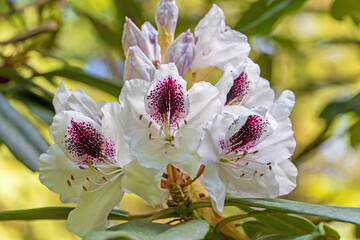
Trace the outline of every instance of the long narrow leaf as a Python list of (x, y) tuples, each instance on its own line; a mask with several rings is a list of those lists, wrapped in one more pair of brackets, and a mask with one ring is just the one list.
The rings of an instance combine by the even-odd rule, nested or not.
[(108, 93), (116, 97), (118, 97), (120, 93), (122, 86), (122, 84), (118, 82), (108, 79), (103, 78), (95, 77), (86, 73), (82, 71), (82, 69), (71, 67), (66, 67), (61, 69), (42, 74), (38, 74), (37, 76), (42, 76), (51, 78), (52, 77), (56, 76), (60, 77), (64, 77), (70, 79), (87, 84), (88, 85), (95, 87)]

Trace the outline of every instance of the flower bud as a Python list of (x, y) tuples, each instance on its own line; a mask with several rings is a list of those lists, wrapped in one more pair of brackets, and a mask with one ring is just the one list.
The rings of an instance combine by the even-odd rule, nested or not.
[(179, 73), (182, 76), (188, 71), (194, 57), (195, 45), (193, 34), (192, 34), (189, 29), (187, 32), (181, 34), (169, 47), (166, 54), (166, 63), (173, 62), (175, 63)]
[(125, 54), (127, 54), (129, 47), (138, 46), (145, 55), (148, 56), (149, 52), (146, 39), (142, 32), (140, 30), (131, 20), (131, 19), (126, 17), (122, 39), (122, 45), (124, 53)]
[(133, 46), (135, 47), (129, 47), (126, 57), (125, 63), (124, 66), (124, 70), (123, 79), (124, 81), (132, 79), (142, 79), (150, 82), (152, 80), (155, 70), (156, 70), (154, 66), (151, 62), (137, 46)]
[(146, 21), (141, 27), (141, 30), (147, 41), (149, 52), (149, 58), (153, 63), (157, 61), (160, 62), (161, 60), (160, 47), (158, 43), (158, 33), (156, 29), (152, 26), (150, 22)]
[(174, 34), (178, 17), (178, 8), (175, 3), (175, 0), (160, 0), (159, 4), (157, 6), (155, 15), (155, 19), (159, 32), (164, 26), (167, 31), (169, 31), (173, 36)]

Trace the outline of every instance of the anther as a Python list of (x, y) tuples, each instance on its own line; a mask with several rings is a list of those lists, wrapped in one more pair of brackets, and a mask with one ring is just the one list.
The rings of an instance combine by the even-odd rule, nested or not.
[(148, 127), (149, 129), (151, 127), (152, 123), (152, 121), (150, 121)]
[(272, 170), (272, 166), (270, 164), (269, 166), (269, 170)]
[(255, 154), (259, 152), (258, 150), (257, 150), (252, 153)]
[(106, 181), (108, 181), (108, 179), (107, 178), (103, 176), (102, 179)]
[(262, 173), (258, 175), (261, 177), (264, 176), (264, 173)]
[(255, 176), (258, 172), (259, 171), (255, 170), (253, 176)]
[(151, 132), (148, 137), (150, 141), (152, 139), (151, 134)]
[(180, 123), (176, 122), (177, 129), (181, 128), (179, 126), (179, 124)]
[(84, 186), (82, 186), (83, 190), (88, 191), (88, 189)]
[(86, 177), (86, 179), (90, 182), (91, 181), (89, 177)]
[(187, 120), (184, 119), (184, 122), (186, 126), (187, 124)]
[(67, 180), (68, 187), (69, 185), (71, 188), (71, 184), (70, 180)]
[(74, 176), (72, 175), (70, 176), (73, 181), (75, 180)]
[(239, 176), (242, 177), (246, 174), (244, 173), (243, 173)]
[(238, 150), (235, 150), (235, 154), (238, 154)]
[(249, 164), (249, 162), (247, 162), (246, 161), (245, 166), (248, 166)]
[(139, 120), (142, 120), (143, 115), (142, 114), (139, 116)]
[(267, 165), (271, 165), (273, 163), (269, 162), (268, 161)]
[(85, 167), (81, 166), (78, 167), (83, 170), (85, 169)]
[(171, 137), (171, 138), (173, 142), (175, 137), (173, 136), (171, 136)]

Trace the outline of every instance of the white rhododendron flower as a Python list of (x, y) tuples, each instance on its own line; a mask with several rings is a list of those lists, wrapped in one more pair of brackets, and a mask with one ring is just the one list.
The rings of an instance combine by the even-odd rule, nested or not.
[(151, 83), (139, 79), (127, 80), (120, 95), (120, 102), (123, 107), (123, 111), (119, 117), (124, 130), (125, 137), (131, 148), (131, 152), (138, 160), (140, 164), (146, 167), (150, 167), (161, 169), (170, 163), (189, 175), (194, 178), (199, 168), (200, 162), (200, 157), (197, 152), (198, 145), (202, 136), (202, 129), (221, 109), (221, 104), (218, 98), (218, 90), (209, 83), (203, 82), (194, 84), (188, 92), (186, 89), (186, 83), (178, 73), (174, 63), (161, 65), (154, 75), (154, 78)]
[(55, 95), (55, 106), (59, 103), (63, 106), (68, 106), (67, 110), (60, 111), (55, 115), (51, 128), (52, 136), (55, 142), (46, 153), (40, 156), (40, 181), (53, 191), (59, 193), (63, 202), (78, 202), (77, 206), (70, 214), (68, 218), (68, 229), (82, 237), (91, 231), (105, 229), (108, 214), (121, 199), (124, 193), (123, 188), (139, 195), (154, 205), (159, 203), (161, 193), (160, 184), (161, 172), (154, 169), (142, 167), (130, 154), (128, 145), (123, 140), (123, 131), (118, 119), (121, 109), (119, 103), (107, 103), (101, 109), (102, 114), (95, 116), (93, 111), (89, 111), (88, 107), (83, 107), (81, 99), (86, 99), (91, 106), (96, 106), (94, 102), (82, 92), (73, 91), (68, 98), (63, 97), (70, 93), (62, 83)]
[(246, 58), (246, 59), (235, 66), (229, 63), (228, 62), (225, 66), (224, 74), (217, 83), (216, 86), (219, 90), (220, 94), (220, 99), (223, 105), (241, 105), (246, 107), (250, 109), (258, 106), (262, 106), (269, 107), (273, 104), (275, 97), (274, 91), (270, 88), (270, 84), (267, 80), (260, 77), (260, 69), (258, 65), (253, 62), (250, 58)]
[[(250, 46), (247, 41), (247, 37), (241, 33), (233, 30), (225, 24), (225, 17), (223, 12), (215, 3), (205, 17), (201, 19), (195, 30), (195, 36), (188, 30), (187, 32), (180, 34), (178, 38), (169, 45), (161, 46), (158, 43), (159, 34), (149, 23), (143, 24), (142, 31), (128, 18), (126, 18), (122, 40), (124, 53), (128, 54), (129, 48), (137, 46), (149, 60), (157, 67), (161, 63), (166, 63), (174, 62), (178, 68), (178, 72), (182, 77), (189, 69), (193, 72), (200, 68), (209, 67), (217, 67), (224, 70), (226, 64), (229, 63), (235, 66), (245, 59), (249, 54), (250, 50)], [(167, 41), (171, 42), (176, 26), (178, 14), (176, 5), (174, 0), (165, 0), (159, 2), (155, 19), (157, 23), (159, 33), (163, 27), (169, 32), (171, 37)], [(131, 61), (135, 69), (138, 61)], [(134, 58), (143, 61), (142, 56)], [(160, 54), (164, 54), (163, 58), (162, 62)], [(164, 47), (168, 48), (158, 50)]]
[(293, 132), (291, 128), (291, 123), (288, 117), (294, 104), (294, 94), (290, 91), (284, 91), (280, 97), (269, 110), (263, 107), (258, 107), (251, 110), (241, 106), (225, 106), (224, 111), (216, 116), (214, 120), (206, 129), (206, 135), (199, 148), (199, 152), (202, 157), (202, 161), (205, 166), (203, 177), (204, 184), (212, 200), (214, 209), (221, 215), (224, 205), (225, 195), (228, 193), (235, 196), (248, 197), (268, 197), (272, 198), (289, 193), (296, 185), (297, 168), (289, 160), (295, 149), (295, 141), (293, 137)]

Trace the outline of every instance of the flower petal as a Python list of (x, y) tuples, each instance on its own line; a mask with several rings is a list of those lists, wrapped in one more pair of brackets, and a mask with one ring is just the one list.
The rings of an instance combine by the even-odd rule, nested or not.
[(53, 103), (55, 110), (56, 113), (65, 110), (65, 104), (70, 96), (71, 96), (71, 92), (67, 89), (63, 81), (61, 81), (58, 88), (57, 89), (54, 94)]
[(109, 139), (105, 139), (101, 132), (101, 127), (96, 122), (80, 113), (72, 111), (64, 111), (55, 115), (51, 129), (54, 140), (70, 160), (77, 162), (82, 162), (86, 160), (92, 161), (93, 163), (101, 162), (100, 157), (106, 159), (111, 162), (115, 162), (115, 152), (113, 148), (114, 143)]
[(113, 182), (109, 182), (101, 188), (93, 192), (89, 192), (83, 191), (80, 197), (77, 207), (72, 211), (70, 213), (68, 217), (67, 224), (68, 230), (82, 237), (90, 232), (94, 231), (105, 230), (107, 223), (107, 218), (112, 209), (117, 205), (123, 196), (124, 192), (121, 188), (120, 182), (121, 183), (120, 179)]
[(126, 20), (124, 25), (124, 29), (122, 37), (122, 44), (124, 55), (128, 52), (129, 47), (138, 46), (145, 55), (149, 57), (149, 51), (148, 47), (147, 40), (144, 35), (140, 30), (132, 21), (130, 18), (125, 17)]
[(228, 27), (225, 26), (225, 20), (224, 13), (215, 3), (209, 12), (199, 23), (195, 29), (195, 57), (192, 63), (191, 68), (193, 71), (200, 67), (211, 66), (216, 66), (224, 70), (224, 65), (228, 62), (235, 65), (245, 59), (245, 57), (249, 55), (250, 50), (250, 46), (247, 42), (247, 37), (239, 32), (232, 30)]
[(210, 197), (211, 197), (212, 205), (215, 211), (220, 215), (222, 215), (226, 195), (227, 191), (227, 182), (226, 178), (219, 170), (219, 169), (218, 165), (214, 163), (209, 163), (211, 164), (206, 165), (203, 175), (203, 180), (205, 187), (207, 190)]
[(122, 126), (120, 122), (121, 110), (121, 105), (115, 102), (111, 102), (104, 105), (101, 109), (104, 115), (102, 122), (102, 128), (103, 134), (106, 139), (111, 139), (114, 143), (114, 147), (116, 154), (116, 162), (118, 166), (122, 167), (128, 164), (134, 157), (130, 153), (129, 145), (125, 141), (124, 136), (124, 131)]
[(124, 66), (124, 72), (123, 77), (124, 81), (132, 79), (142, 79), (150, 82), (153, 78), (155, 70), (156, 70), (154, 66), (151, 62), (137, 46), (133, 46), (135, 47), (129, 47), (126, 58)]
[(150, 121), (152, 121), (152, 118), (146, 114), (144, 103), (144, 99), (148, 89), (150, 85), (150, 83), (143, 80), (137, 79), (133, 79), (125, 82), (125, 83), (120, 94), (119, 99), (121, 106), (123, 107), (122, 114), (120, 114), (120, 121), (122, 125), (125, 132), (132, 129), (147, 128)]
[(279, 196), (285, 195), (291, 192), (296, 186), (296, 179), (298, 172), (296, 167), (290, 160), (286, 159), (283, 159), (285, 160), (279, 162), (275, 165), (273, 169), (277, 182), (279, 182), (280, 191)]
[(269, 108), (274, 103), (275, 95), (274, 90), (270, 88), (270, 86), (269, 81), (265, 79), (260, 77), (258, 83), (252, 92), (248, 94), (250, 95), (246, 98), (244, 103), (247, 108), (252, 108), (260, 106), (265, 106), (263, 107)]
[(174, 151), (169, 154), (172, 160), (172, 164), (183, 172), (187, 173), (190, 177), (190, 178), (194, 179), (199, 169), (201, 160), (200, 156), (197, 152), (200, 142), (202, 135), (201, 129), (193, 129), (185, 128), (181, 130), (181, 136), (175, 144), (176, 149), (173, 148)]
[(177, 22), (178, 18), (178, 8), (175, 2), (175, 0), (160, 0), (159, 4), (157, 6), (155, 15), (155, 19), (159, 32), (164, 26), (167, 31), (169, 31), (173, 35), (174, 35)]
[(166, 53), (166, 63), (174, 62), (178, 70), (180, 75), (182, 76), (188, 71), (194, 56), (195, 47), (194, 38), (189, 29), (187, 32), (183, 33), (177, 38), (175, 40), (169, 47)]
[(282, 93), (270, 110), (270, 114), (278, 121), (282, 121), (281, 120), (286, 118), (289, 117), (290, 114), (295, 103), (295, 96), (293, 92), (288, 90), (286, 90), (282, 92)]
[(162, 170), (158, 170), (151, 168), (146, 168), (140, 165), (137, 160), (133, 160), (128, 165), (123, 168), (125, 175), (122, 180), (122, 186), (126, 189), (142, 197), (143, 198), (154, 207), (154, 206), (159, 204), (161, 199), (162, 191), (160, 186), (160, 182), (162, 177)]
[(204, 127), (208, 122), (214, 119), (215, 115), (221, 111), (222, 106), (220, 101), (218, 97), (219, 93), (216, 87), (212, 86), (209, 82), (199, 82), (194, 84), (188, 93), (189, 95), (189, 113), (187, 117), (187, 127), (195, 129), (200, 129)]
[(141, 30), (143, 34), (147, 40), (148, 50), (149, 48), (149, 58), (153, 63), (157, 61), (160, 62), (161, 60), (160, 45), (159, 47), (158, 40), (158, 33), (154, 27), (152, 26), (150, 22), (146, 21), (141, 27)]
[(71, 198), (78, 198), (83, 188), (73, 188), (69, 186), (68, 181), (72, 182), (73, 177), (76, 181), (76, 185), (82, 185), (86, 183), (86, 177), (91, 175), (91, 170), (87, 169), (82, 170), (76, 165), (66, 157), (62, 150), (55, 144), (50, 146), (47, 152), (41, 155), (39, 161), (40, 170), (39, 171), (39, 177), (41, 182), (51, 190), (61, 195), (61, 197), (70, 199)]

